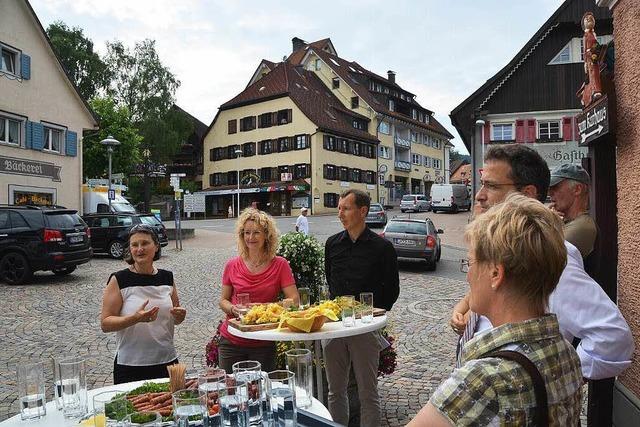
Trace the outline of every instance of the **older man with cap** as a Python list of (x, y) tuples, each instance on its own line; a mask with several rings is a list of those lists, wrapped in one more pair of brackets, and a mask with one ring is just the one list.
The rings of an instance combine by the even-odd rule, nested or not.
[(583, 258), (587, 257), (593, 250), (597, 232), (596, 222), (588, 215), (590, 175), (580, 166), (572, 164), (562, 164), (551, 171), (549, 194), (552, 203), (550, 207), (562, 216), (565, 223), (564, 227), (565, 239), (578, 248)]
[(300, 212), (301, 212), (296, 221), (296, 223), (295, 227), (297, 232), (301, 232), (305, 235), (309, 235), (309, 227), (308, 220), (306, 217), (308, 213), (308, 208), (306, 207), (302, 207)]

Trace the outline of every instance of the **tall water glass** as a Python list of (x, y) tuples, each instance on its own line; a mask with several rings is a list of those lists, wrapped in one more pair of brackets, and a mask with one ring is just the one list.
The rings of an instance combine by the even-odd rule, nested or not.
[(373, 311), (374, 307), (373, 302), (373, 292), (364, 292), (360, 294), (360, 300), (361, 304), (360, 308), (361, 318), (362, 323), (369, 323), (373, 322)]
[(351, 327), (355, 326), (354, 297), (355, 296), (349, 295), (342, 297), (343, 304), (342, 311), (342, 323), (344, 327)]
[(309, 308), (310, 304), (310, 289), (307, 287), (300, 287), (302, 288), (298, 288), (298, 290), (300, 301), (299, 306), (301, 310), (303, 310)]
[(65, 357), (52, 357), (53, 384), (54, 390), (54, 401), (56, 405), (56, 409), (61, 410), (62, 408), (62, 385), (60, 375), (60, 367), (59, 365), (61, 361), (69, 360), (73, 359), (67, 356)]
[(220, 417), (221, 425), (225, 427), (246, 427), (250, 425), (249, 416), (247, 388), (247, 383), (235, 380), (235, 384), (227, 386), (220, 390)]
[(324, 282), (319, 286), (318, 291), (318, 300), (319, 302), (326, 301), (330, 299), (330, 293), (328, 283)]
[(267, 392), (273, 414), (274, 425), (278, 427), (293, 427), (297, 425), (296, 387), (295, 374), (287, 370), (277, 370), (268, 373)]
[(86, 364), (84, 359), (77, 358), (65, 359), (59, 363), (62, 394), (63, 414), (65, 418), (77, 418), (87, 414), (87, 395), (86, 372)]
[(240, 383), (246, 383), (246, 389), (241, 390), (243, 394), (247, 396), (247, 403), (249, 414), (249, 424), (258, 426), (262, 424), (263, 414), (262, 399), (264, 395), (263, 386), (263, 377), (261, 369), (261, 364), (257, 361), (246, 360), (238, 362), (232, 365), (233, 373), (236, 380)]
[(198, 377), (198, 389), (201, 393), (201, 397), (206, 404), (207, 409), (207, 413), (205, 417), (205, 426), (220, 426), (220, 416), (219, 412), (220, 406), (219, 398), (220, 394), (220, 390), (225, 388), (227, 375), (224, 369), (217, 368), (213, 368), (201, 373)]
[(174, 392), (172, 396), (173, 408), (175, 424), (176, 427), (184, 427), (201, 426), (205, 418), (207, 412), (206, 403), (201, 396), (200, 390), (189, 389), (185, 389)]
[(307, 408), (311, 406), (313, 394), (312, 365), (312, 355), (310, 350), (306, 349), (293, 349), (285, 352), (287, 370), (294, 372), (297, 386), (296, 393), (296, 404), (298, 408)]
[(98, 393), (93, 398), (93, 407), (94, 423), (95, 427), (119, 427), (129, 413), (128, 404), (126, 397), (126, 392), (115, 390)]
[(46, 415), (45, 383), (44, 374), (44, 368), (42, 363), (22, 363), (17, 366), (17, 382), (18, 396), (20, 403), (21, 420), (28, 420), (42, 417)]
[(123, 427), (162, 427), (162, 417), (159, 412), (151, 411), (141, 411), (139, 412), (135, 412), (126, 416), (125, 421), (124, 419)]

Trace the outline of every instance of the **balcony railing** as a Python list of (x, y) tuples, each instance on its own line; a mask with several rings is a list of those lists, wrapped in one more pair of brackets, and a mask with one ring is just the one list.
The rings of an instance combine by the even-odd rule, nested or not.
[(399, 161), (395, 161), (395, 169), (397, 170), (406, 171), (410, 171), (411, 169), (411, 165), (409, 162)]
[(397, 136), (395, 136), (394, 141), (395, 141), (395, 145), (402, 148), (410, 149), (411, 147), (411, 141), (409, 140), (404, 139)]

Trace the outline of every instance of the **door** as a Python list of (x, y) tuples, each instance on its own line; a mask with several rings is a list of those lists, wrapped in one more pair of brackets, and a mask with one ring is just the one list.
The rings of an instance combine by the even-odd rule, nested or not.
[(4, 249), (15, 243), (15, 239), (12, 233), (11, 228), (11, 224), (9, 215), (10, 211), (8, 210), (0, 210), (0, 253)]
[(101, 251), (101, 252), (106, 250), (107, 240), (110, 224), (109, 217), (103, 216), (97, 216), (90, 219), (88, 224), (90, 228), (91, 232), (91, 245), (95, 251)]

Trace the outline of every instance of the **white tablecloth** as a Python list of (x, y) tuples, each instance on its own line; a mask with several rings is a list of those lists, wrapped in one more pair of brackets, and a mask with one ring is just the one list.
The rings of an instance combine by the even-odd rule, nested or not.
[[(46, 407), (46, 416), (38, 419), (26, 421), (22, 421), (19, 414), (0, 423), (1, 427), (29, 427), (36, 426), (59, 427), (68, 427), (77, 426), (80, 421), (65, 419), (61, 410), (57, 410), (54, 401), (49, 401)], [(93, 409), (93, 396), (99, 393), (107, 391), (121, 391), (125, 392), (140, 386), (149, 380), (133, 382), (108, 386), (91, 390), (88, 391), (88, 403), (90, 413)], [(309, 412), (330, 420), (332, 419), (328, 410), (318, 400), (313, 399), (311, 408), (304, 408)], [(168, 378), (152, 380), (150, 381), (157, 382), (168, 382)]]

